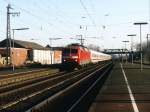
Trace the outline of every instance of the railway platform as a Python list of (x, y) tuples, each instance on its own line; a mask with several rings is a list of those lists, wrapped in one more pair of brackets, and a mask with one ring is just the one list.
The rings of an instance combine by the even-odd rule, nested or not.
[(88, 112), (150, 112), (150, 66), (144, 65), (143, 64), (143, 68), (142, 72), (140, 69), (140, 65), (138, 64), (125, 63), (121, 64), (122, 63), (116, 63), (113, 69), (108, 78), (104, 84), (104, 86), (103, 86), (94, 100)]

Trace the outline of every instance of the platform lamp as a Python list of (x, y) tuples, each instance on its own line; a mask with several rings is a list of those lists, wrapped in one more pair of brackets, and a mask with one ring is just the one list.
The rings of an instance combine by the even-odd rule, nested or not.
[(143, 70), (142, 61), (142, 38), (141, 25), (145, 25), (149, 23), (146, 22), (137, 22), (133, 24), (135, 25), (139, 25), (140, 27), (140, 52), (141, 62), (141, 66), (140, 64), (141, 68), (141, 72)]
[(131, 61), (133, 65), (133, 37), (137, 35), (135, 34), (130, 34), (126, 36), (132, 37), (131, 38)]
[(63, 38), (49, 38), (50, 42), (50, 48), (51, 52), (50, 50), (51, 60), (51, 65), (52, 63), (52, 40), (58, 40)]
[[(13, 47), (12, 45), (13, 49), (14, 50), (14, 41), (15, 35), (15, 31), (26, 30), (30, 29), (28, 28), (15, 28), (17, 29), (12, 29), (13, 33)], [(14, 63), (11, 62), (13, 68), (13, 72), (15, 70)], [(13, 53), (14, 56), (14, 51)]]

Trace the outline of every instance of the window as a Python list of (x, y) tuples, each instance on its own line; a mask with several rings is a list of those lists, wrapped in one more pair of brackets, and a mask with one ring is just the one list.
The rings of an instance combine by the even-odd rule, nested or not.
[(63, 54), (70, 54), (71, 53), (75, 54), (79, 51), (76, 49), (70, 49), (68, 48), (63, 50)]

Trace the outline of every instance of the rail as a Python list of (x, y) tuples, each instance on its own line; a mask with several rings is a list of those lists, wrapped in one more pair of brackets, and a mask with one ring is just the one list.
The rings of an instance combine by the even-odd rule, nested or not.
[[(81, 81), (81, 82), (83, 81), (84, 83), (85, 78), (88, 82), (87, 77), (91, 78), (96, 72), (100, 71), (109, 65), (110, 64), (108, 64), (104, 66), (104, 64), (102, 65), (97, 64), (77, 71), (66, 73), (64, 73), (58, 74), (48, 78), (46, 75), (47, 78), (42, 77), (45, 79), (39, 81), (39, 79), (37, 78), (38, 82), (34, 79), (32, 79), (36, 81), (33, 83), (28, 83), (26, 86), (25, 84), (21, 86), (15, 88), (15, 84), (14, 87), (14, 88), (9, 90), (7, 87), (7, 91), (0, 93), (0, 111), (3, 112), (13, 112), (28, 111), (30, 112), (36, 109), (36, 107), (40, 107), (48, 101), (47, 99), (55, 98), (58, 94), (63, 93), (63, 91), (66, 91), (66, 89), (71, 87)], [(32, 81), (31, 79), (30, 82)], [(1, 92), (1, 87), (0, 90)], [(54, 104), (56, 103), (55, 101)], [(21, 82), (20, 83), (21, 85)]]
[[(101, 72), (103, 72), (101, 71), (108, 67), (109, 64), (106, 65), (96, 70), (89, 74), (85, 77), (81, 79), (73, 84), (55, 94), (51, 97), (40, 103), (27, 111), (25, 112), (37, 112), (41, 110), (45, 110), (45, 112), (47, 107), (48, 109), (48, 110), (57, 112), (58, 110), (58, 112), (63, 110), (64, 111), (66, 111), (67, 109), (65, 110), (64, 109), (69, 107), (68, 104), (69, 106), (71, 102), (72, 104), (72, 101), (74, 101), (76, 94), (79, 94), (77, 93), (79, 90), (77, 89), (81, 87), (81, 84), (84, 88), (86, 83), (87, 84), (90, 83), (90, 80), (94, 80), (92, 78), (96, 79), (94, 77), (96, 73)], [(65, 99), (70, 100), (66, 102)], [(71, 93), (74, 93), (72, 96)], [(69, 96), (71, 95), (71, 97), (67, 97)], [(80, 92), (81, 91), (83, 90), (80, 90)], [(69, 105), (68, 103), (69, 101)]]

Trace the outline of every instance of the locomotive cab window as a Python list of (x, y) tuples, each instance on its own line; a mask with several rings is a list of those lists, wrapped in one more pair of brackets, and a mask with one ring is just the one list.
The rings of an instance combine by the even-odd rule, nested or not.
[(71, 53), (77, 53), (77, 49), (71, 49)]
[(74, 54), (78, 52), (78, 50), (76, 49), (64, 49), (63, 52), (65, 54), (74, 53)]

